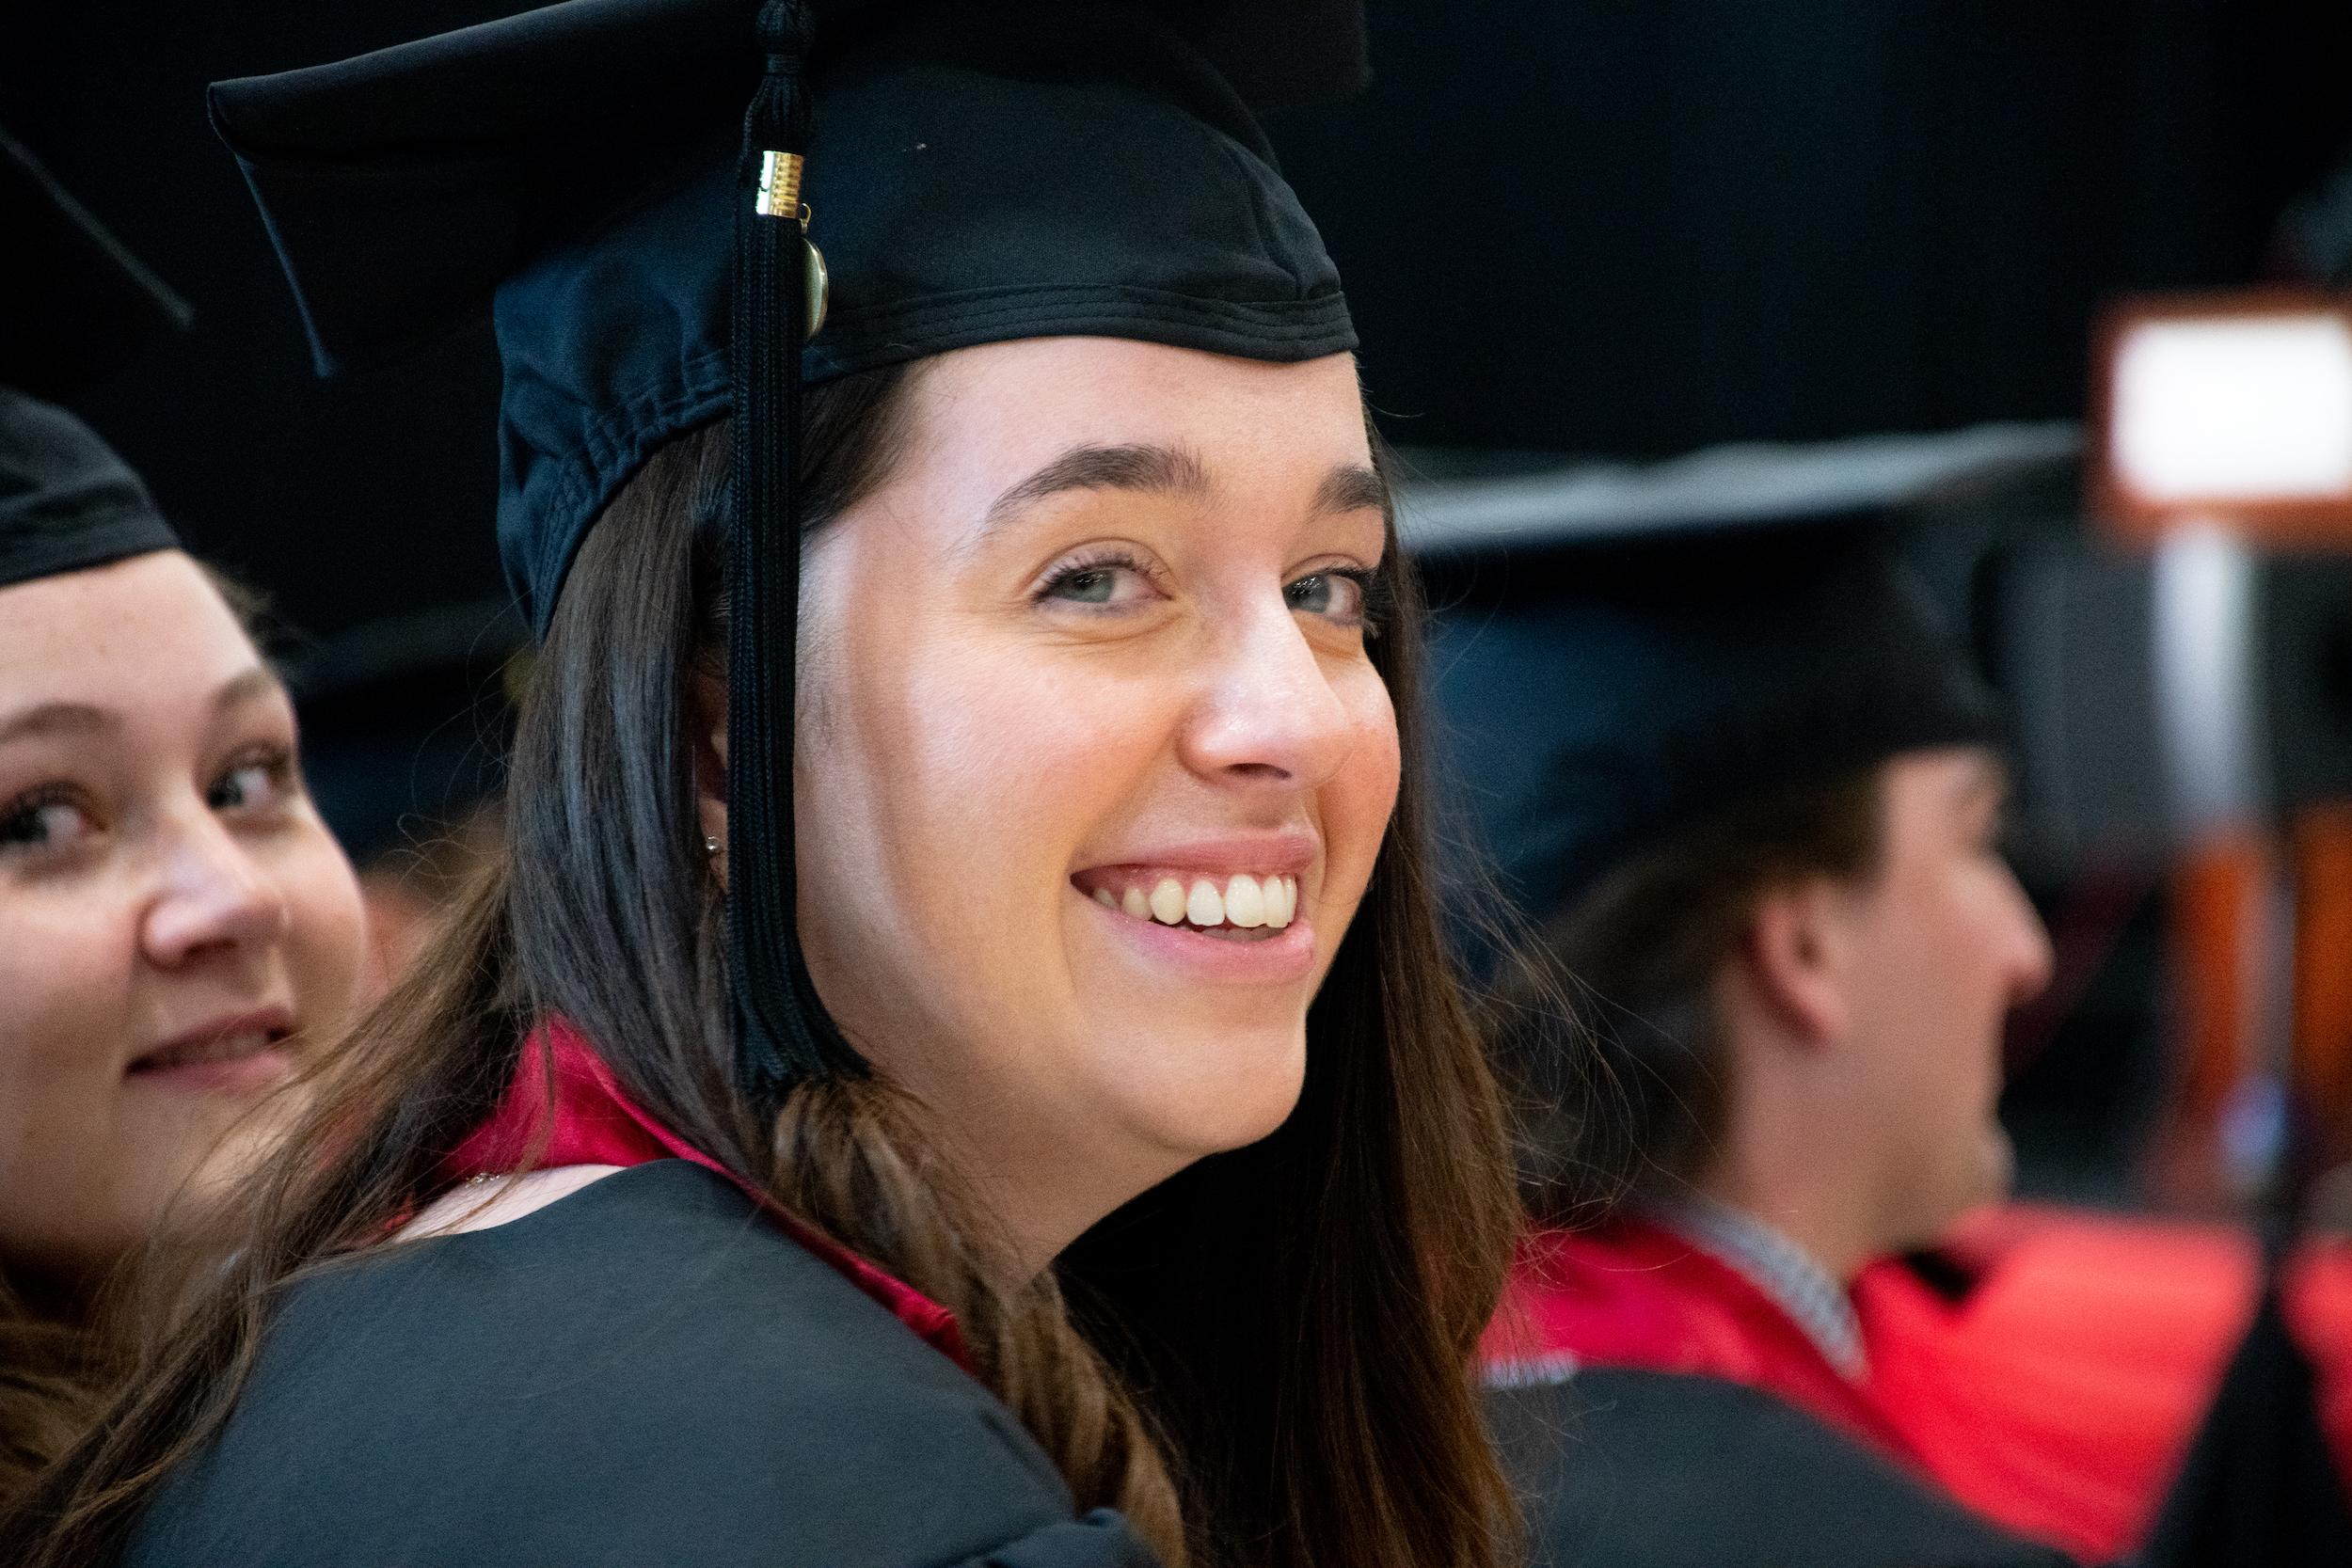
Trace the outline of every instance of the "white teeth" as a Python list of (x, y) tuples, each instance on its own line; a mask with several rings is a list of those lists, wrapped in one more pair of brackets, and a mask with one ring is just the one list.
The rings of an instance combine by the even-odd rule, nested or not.
[(1149, 898), (1149, 909), (1153, 918), (1161, 924), (1177, 926), (1185, 920), (1188, 906), (1184, 891), (1174, 878), (1164, 878), (1154, 888)]
[(1296, 918), (1298, 893), (1296, 878), (1277, 875), (1232, 874), (1221, 885), (1211, 878), (1191, 879), (1189, 886), (1176, 876), (1163, 876), (1147, 890), (1142, 884), (1129, 884), (1122, 893), (1097, 886), (1090, 895), (1097, 902), (1135, 919), (1213, 929), (1243, 930), (1285, 928)]
[(222, 1035), (184, 1053), (183, 1059), (191, 1062), (207, 1062), (235, 1060), (257, 1053), (267, 1044), (265, 1032), (254, 1030)]
[(229, 1033), (152, 1053), (138, 1065), (150, 1069), (170, 1069), (242, 1059), (269, 1049), (273, 1037), (266, 1030), (247, 1030)]

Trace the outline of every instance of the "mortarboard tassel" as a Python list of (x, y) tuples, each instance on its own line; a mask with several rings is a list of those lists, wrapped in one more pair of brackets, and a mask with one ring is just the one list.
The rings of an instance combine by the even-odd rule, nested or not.
[(792, 795), (800, 538), (795, 454), (801, 417), (801, 352), (812, 326), (800, 194), (802, 156), (809, 142), (811, 111), (802, 69), (810, 42), (810, 21), (802, 0), (765, 0), (756, 24), (767, 68), (746, 117), (739, 168), (732, 333), (732, 464), (727, 550), (732, 605), (729, 716), (729, 912), (733, 982), (741, 1032), (741, 1069), (747, 1088), (763, 1101), (811, 1076), (863, 1072), (864, 1061), (842, 1036), (815, 991), (798, 935)]

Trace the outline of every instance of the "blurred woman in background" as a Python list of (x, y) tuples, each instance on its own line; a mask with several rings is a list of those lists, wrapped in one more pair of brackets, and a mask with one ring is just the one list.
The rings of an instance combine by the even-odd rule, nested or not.
[(358, 997), (362, 922), (353, 873), (303, 795), (292, 705), (215, 579), (183, 550), (138, 479), (95, 434), (54, 401), (87, 390), (185, 325), (185, 308), (65, 194), (22, 147), (0, 134), (0, 214), (14, 270), (0, 330), (0, 1507), (75, 1433), (111, 1356), (97, 1324), (102, 1297), (154, 1243), (193, 1242), (215, 1207), (208, 1199), (248, 1169), (270, 1134), (262, 1103), (289, 1073), (297, 1035), (314, 1038), (345, 1025)]
[(359, 988), (362, 923), (353, 873), (302, 792), (292, 705), (213, 578), (167, 538), (132, 475), (63, 410), (0, 388), (0, 1496), (72, 1434), (72, 1388), (103, 1360), (87, 1327), (100, 1288), (159, 1235), (192, 1233), (210, 1208), (205, 1193), (248, 1169), (277, 1123), (255, 1110), (292, 1069), (294, 1041), (345, 1023)]

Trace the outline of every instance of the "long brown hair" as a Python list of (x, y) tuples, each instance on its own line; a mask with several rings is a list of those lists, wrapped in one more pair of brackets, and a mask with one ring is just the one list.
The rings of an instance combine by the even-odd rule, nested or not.
[(94, 1385), (99, 1344), (87, 1327), (33, 1312), (0, 1276), (0, 1510), (25, 1489), (45, 1464), (69, 1447), (98, 1402)]
[[(1470, 1568), (1497, 1560), (1509, 1535), (1510, 1500), (1483, 1433), (1470, 1374), (1477, 1340), (1498, 1295), (1516, 1218), (1496, 1096), (1438, 941), (1422, 830), (1418, 603), (1408, 579), (1375, 655), (1394, 700), (1407, 773), (1372, 885), (1310, 1017), (1308, 1080), (1295, 1115), (1262, 1144), (1204, 1161), (1109, 1217), (1030, 1287), (1005, 1288), (986, 1226), (904, 1100), (880, 1080), (809, 1082), (763, 1122), (736, 1087), (722, 908), (696, 835), (688, 693), (725, 610), (710, 537), (724, 441), (715, 428), (658, 453), (589, 535), (559, 603), (517, 725), (507, 855), (486, 870), (405, 981), (333, 1053), (310, 1119), (257, 1187), (253, 1237), (228, 1272), (197, 1293), (105, 1420), (60, 1464), (0, 1544), (29, 1568), (105, 1561), (161, 1480), (226, 1420), (278, 1296), (324, 1259), (369, 1243), (436, 1190), (436, 1166), (502, 1092), (532, 1020), (560, 1012), (596, 1041), (626, 1088), (664, 1122), (808, 1222), (955, 1311), (980, 1372), (1051, 1455), (1082, 1508), (1120, 1508), (1167, 1560), (1203, 1568)], [(804, 516), (820, 529), (879, 483), (900, 438), (902, 373), (883, 371), (811, 390), (800, 450)]]

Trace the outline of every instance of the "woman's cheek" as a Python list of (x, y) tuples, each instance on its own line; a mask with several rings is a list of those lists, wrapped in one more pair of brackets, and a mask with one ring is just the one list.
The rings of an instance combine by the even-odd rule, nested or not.
[(1119, 678), (1091, 662), (1055, 650), (1042, 655), (1016, 644), (970, 656), (943, 685), (948, 693), (932, 712), (940, 729), (932, 772), (945, 796), (933, 805), (989, 823), (1009, 819), (1045, 828), (1054, 844), (1032, 843), (1023, 856), (1044, 854), (1057, 881), (1070, 868), (1063, 862), (1080, 840), (1130, 797), (1172, 749), (1183, 707), (1166, 677)]
[(1327, 804), (1322, 814), (1334, 893), (1344, 895), (1351, 909), (1368, 883), (1401, 787), (1401, 752), (1392, 703), (1384, 681), (1368, 665), (1352, 674), (1342, 694), (1353, 718), (1354, 744), (1325, 793)]
[[(19, 901), (0, 916), (0, 1250), (11, 1235), (56, 1230), (101, 1196), (87, 1163), (120, 1153), (107, 1143), (121, 1064), (134, 1046), (131, 1009), (135, 937), (129, 916), (85, 896), (76, 908), (39, 895)], [(44, 1212), (18, 1213), (11, 1203), (35, 1195)]]

